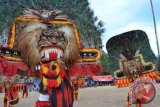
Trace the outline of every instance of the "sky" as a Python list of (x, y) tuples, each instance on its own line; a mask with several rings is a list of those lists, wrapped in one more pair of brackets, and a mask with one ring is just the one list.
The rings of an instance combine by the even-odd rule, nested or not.
[[(112, 37), (125, 32), (133, 30), (141, 30), (145, 31), (148, 36), (151, 48), (155, 54), (156, 55), (158, 55), (156, 40), (156, 35), (155, 37), (153, 18), (151, 8), (150, 0), (89, 0), (90, 6), (93, 11), (95, 16), (98, 16), (99, 20), (102, 20), (104, 23), (104, 27), (106, 30), (102, 37), (103, 46), (104, 44), (103, 50), (107, 52), (106, 49), (106, 42)], [(160, 44), (160, 0), (152, 0), (154, 8), (155, 15), (157, 28), (159, 44)]]

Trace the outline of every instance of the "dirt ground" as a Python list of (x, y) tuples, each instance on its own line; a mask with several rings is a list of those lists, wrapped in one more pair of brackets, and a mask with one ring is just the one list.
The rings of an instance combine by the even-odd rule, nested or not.
[[(128, 89), (129, 88), (123, 88), (119, 89), (114, 86), (101, 86), (101, 87), (83, 88), (82, 87), (79, 91), (79, 98), (78, 100), (74, 102), (74, 106), (72, 107), (127, 107), (126, 104), (126, 100)], [(20, 102), (14, 107), (34, 107), (34, 104), (38, 97), (38, 93), (36, 92), (30, 92), (29, 94), (29, 98), (20, 98)], [(160, 107), (160, 91), (158, 88), (157, 93), (155, 98), (151, 103), (143, 105), (143, 107)], [(0, 94), (0, 107), (2, 107), (3, 98), (3, 94)], [(135, 107), (135, 105), (130, 106), (133, 107)], [(20, 96), (22, 95), (20, 92)]]

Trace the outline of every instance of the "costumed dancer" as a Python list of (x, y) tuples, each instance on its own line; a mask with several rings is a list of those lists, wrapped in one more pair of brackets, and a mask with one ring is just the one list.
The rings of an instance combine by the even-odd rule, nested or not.
[[(136, 107), (142, 107), (143, 102), (144, 103), (147, 103), (151, 101), (154, 97), (155, 92), (155, 88), (156, 82), (154, 81), (156, 78), (158, 74), (155, 71), (155, 66), (150, 62), (146, 63), (144, 62), (142, 54), (139, 53), (139, 50), (137, 50), (135, 54), (133, 59), (131, 60), (126, 60), (128, 59), (121, 54), (120, 55), (121, 58), (119, 63), (120, 67), (120, 69), (115, 72), (114, 75), (116, 79), (116, 84), (118, 88), (125, 87), (129, 86), (129, 90), (127, 100), (127, 107), (131, 106), (132, 104), (136, 104)], [(147, 90), (146, 87), (150, 85), (150, 86)], [(120, 78), (118, 75), (122, 75), (121, 76)], [(122, 74), (124, 75), (123, 77)], [(147, 69), (144, 69), (145, 68)]]
[(74, 100), (78, 100), (78, 92), (79, 86), (78, 85), (78, 81), (77, 77), (74, 77), (72, 80), (73, 93), (74, 99)]
[(27, 99), (28, 97), (28, 93), (27, 84), (24, 89), (22, 91), (22, 97), (23, 99), (25, 95)]
[[(46, 101), (50, 101), (48, 106), (55, 107), (61, 107), (63, 106), (68, 107), (72, 107), (73, 105), (73, 91), (71, 85), (71, 81), (67, 71), (66, 70), (69, 65), (73, 63), (77, 59), (79, 51), (79, 47), (77, 41), (78, 37), (74, 36), (77, 35), (77, 30), (75, 30), (75, 26), (73, 22), (68, 20), (66, 16), (67, 15), (61, 15), (61, 11), (57, 10), (49, 11), (47, 10), (39, 12), (34, 10), (29, 9), (24, 12), (23, 16), (18, 17), (17, 20), (16, 24), (23, 25), (24, 23), (25, 27), (22, 29), (17, 31), (17, 49), (21, 51), (23, 53), (25, 61), (28, 65), (34, 68), (38, 65), (40, 66), (41, 82), (41, 84), (44, 84), (39, 89), (44, 91), (40, 91), (40, 95), (39, 99), (36, 104), (36, 106), (41, 107), (44, 105), (40, 102)], [(42, 98), (45, 97), (45, 99)], [(24, 48), (27, 47), (29, 48)]]
[[(5, 92), (4, 99), (4, 103), (3, 107), (7, 107), (7, 103), (9, 107), (15, 106), (18, 103), (19, 99), (18, 92), (19, 90), (23, 90), (23, 89), (25, 85), (26, 84), (21, 84), (17, 83), (17, 69), (21, 70), (22, 69), (28, 69), (26, 65), (20, 62), (19, 63), (15, 63), (19, 61), (16, 61), (16, 57), (13, 61), (13, 59), (12, 60), (10, 59), (10, 57), (6, 57), (9, 53), (13, 52), (13, 50), (11, 50), (1, 47), (0, 50), (0, 68), (1, 78), (1, 82), (2, 86), (1, 86), (4, 90), (5, 91), (4, 94)], [(13, 57), (11, 57), (11, 58), (15, 58), (14, 57), (14, 54), (13, 56), (12, 54)], [(2, 50), (4, 51), (1, 51)]]
[[(11, 107), (15, 106), (19, 101), (18, 91), (21, 90), (23, 90), (26, 85), (24, 84), (19, 84), (18, 81), (18, 75), (17, 77), (18, 71), (28, 70), (28, 67), (23, 62), (21, 58), (21, 56), (18, 51), (10, 49), (12, 48), (8, 46), (9, 47), (0, 47), (0, 72), (1, 76), (0, 74), (1, 82), (0, 80), (1, 84), (0, 82), (2, 88), (3, 88), (5, 92), (4, 99), (4, 103), (3, 107), (9, 107), (7, 106)], [(28, 71), (23, 71), (26, 72)]]
[(14, 104), (17, 104), (19, 100), (18, 94), (18, 90), (14, 89), (12, 84), (12, 80), (8, 78), (8, 79), (5, 80), (4, 84), (5, 94), (4, 99), (4, 103), (3, 107), (7, 107), (7, 103), (8, 105), (8, 107), (12, 107), (16, 105)]
[[(80, 55), (81, 58), (81, 62), (83, 62), (83, 53), (85, 53), (85, 57), (87, 54), (89, 58), (85, 59), (90, 62), (95, 61), (101, 57), (99, 50), (93, 49), (93, 54), (89, 49), (83, 50), (81, 45), (80, 40), (76, 26), (74, 22), (68, 19), (67, 15), (63, 15), (61, 11), (57, 10), (36, 10), (28, 9), (23, 12), (23, 15), (17, 17), (11, 28), (12, 30), (9, 41), (9, 46), (13, 47), (22, 53), (24, 61), (31, 69), (39, 68), (39, 77), (41, 80), (39, 92), (40, 92), (39, 98), (34, 107), (73, 107), (73, 89), (71, 85), (71, 81), (70, 76), (71, 68), (74, 68), (74, 64), (78, 59)], [(100, 71), (100, 65), (96, 63), (94, 66), (86, 64), (83, 68), (87, 71), (97, 73), (95, 72)], [(75, 69), (72, 70), (72, 74), (75, 74)], [(80, 51), (84, 51), (81, 55)]]

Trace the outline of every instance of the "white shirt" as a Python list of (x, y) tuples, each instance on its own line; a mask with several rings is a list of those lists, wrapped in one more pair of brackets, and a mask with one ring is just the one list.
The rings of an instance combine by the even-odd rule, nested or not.
[(45, 94), (44, 96), (44, 94), (40, 94), (39, 97), (39, 101), (49, 101), (49, 95)]

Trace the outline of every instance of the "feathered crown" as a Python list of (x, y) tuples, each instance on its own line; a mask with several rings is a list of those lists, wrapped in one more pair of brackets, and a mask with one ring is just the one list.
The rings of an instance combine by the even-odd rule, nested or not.
[(69, 20), (67, 15), (63, 15), (62, 12), (62, 11), (55, 9), (57, 10), (52, 10), (50, 11), (45, 9), (37, 11), (38, 10), (29, 9), (27, 9), (23, 12), (22, 17), (30, 18), (41, 19), (45, 21), (58, 20)]

